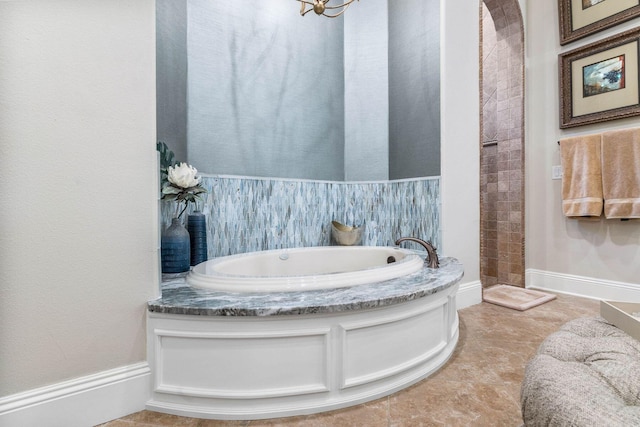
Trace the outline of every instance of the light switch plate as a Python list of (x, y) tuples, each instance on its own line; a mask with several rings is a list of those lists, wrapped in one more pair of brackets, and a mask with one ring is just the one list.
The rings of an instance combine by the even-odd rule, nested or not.
[(555, 180), (562, 179), (562, 167), (559, 165), (557, 165), (552, 167), (552, 179)]

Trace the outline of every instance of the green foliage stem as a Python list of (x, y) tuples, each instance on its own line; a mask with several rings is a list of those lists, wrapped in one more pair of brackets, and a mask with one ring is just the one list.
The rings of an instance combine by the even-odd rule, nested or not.
[(158, 141), (156, 146), (157, 150), (160, 154), (160, 170), (162, 183), (165, 183), (167, 181), (168, 173), (168, 168), (177, 164), (174, 153), (168, 147), (163, 141)]

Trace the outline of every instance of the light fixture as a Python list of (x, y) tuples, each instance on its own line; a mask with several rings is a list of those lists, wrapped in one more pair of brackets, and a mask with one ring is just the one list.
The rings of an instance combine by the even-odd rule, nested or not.
[[(310, 1), (302, 0), (296, 0), (301, 3), (301, 7), (300, 12), (301, 16), (305, 15), (309, 12), (313, 10), (317, 15), (322, 15), (326, 17), (333, 18), (337, 17), (343, 14), (350, 5), (355, 1), (360, 1), (358, 0), (349, 0), (344, 3), (340, 5), (332, 6), (328, 6), (327, 4), (331, 0), (314, 0)], [(328, 10), (334, 10), (339, 8), (340, 10), (337, 14), (331, 15), (324, 13)], [(307, 9), (308, 6), (312, 6), (311, 7)]]

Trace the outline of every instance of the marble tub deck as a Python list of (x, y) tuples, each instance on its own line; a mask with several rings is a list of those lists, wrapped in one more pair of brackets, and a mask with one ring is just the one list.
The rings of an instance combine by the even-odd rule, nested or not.
[(456, 258), (444, 257), (440, 259), (440, 269), (434, 269), (426, 267), (413, 274), (399, 278), (375, 283), (344, 288), (310, 291), (269, 293), (229, 293), (191, 287), (186, 282), (186, 274), (163, 277), (161, 298), (148, 302), (148, 312), (169, 314), (211, 316), (263, 316), (331, 313), (376, 308), (409, 301), (430, 295), (453, 286), (459, 282), (464, 274), (462, 265)]

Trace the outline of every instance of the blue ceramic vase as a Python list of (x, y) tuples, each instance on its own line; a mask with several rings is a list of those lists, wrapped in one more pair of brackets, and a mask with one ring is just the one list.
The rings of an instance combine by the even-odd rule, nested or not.
[(188, 216), (188, 223), (187, 227), (189, 232), (190, 240), (191, 265), (194, 266), (207, 260), (206, 222), (205, 215), (199, 211), (195, 211)]
[(179, 273), (188, 271), (190, 267), (190, 237), (188, 232), (182, 224), (179, 218), (173, 218), (171, 224), (161, 235), (161, 257), (162, 273)]

